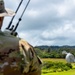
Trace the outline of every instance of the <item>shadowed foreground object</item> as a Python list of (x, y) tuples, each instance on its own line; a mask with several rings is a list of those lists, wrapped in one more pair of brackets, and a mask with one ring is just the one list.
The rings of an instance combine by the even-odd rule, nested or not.
[(5, 32), (1, 32), (0, 30), (0, 74), (5, 75), (41, 75), (41, 65), (42, 63), (39, 57), (38, 58), (35, 52), (33, 47), (28, 43), (22, 39), (18, 37), (12, 36), (14, 35), (9, 35), (9, 34)]
[(65, 58), (68, 63), (74, 63), (75, 62), (75, 58), (74, 55), (65, 51), (63, 51), (62, 54), (66, 54), (66, 58)]
[[(42, 63), (39, 57), (37, 57), (37, 56), (34, 49), (29, 43), (18, 37), (17, 37), (17, 33), (10, 30), (14, 29), (12, 28), (9, 30), (7, 30), (3, 32), (0, 30), (0, 75), (41, 75), (41, 65)], [(9, 9), (5, 9), (4, 2), (3, 0), (0, 0), (0, 29), (1, 29), (4, 17), (7, 16), (12, 16), (16, 14), (11, 10)], [(16, 33), (16, 35), (12, 34), (13, 33), (11, 32)], [(26, 8), (25, 9), (26, 11)]]

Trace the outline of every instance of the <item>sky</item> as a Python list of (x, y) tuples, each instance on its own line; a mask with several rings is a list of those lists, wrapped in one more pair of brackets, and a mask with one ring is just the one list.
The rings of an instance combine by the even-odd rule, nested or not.
[[(67, 45), (74, 46), (75, 44), (75, 0), (31, 0), (28, 7), (27, 8), (22, 18), (22, 20), (19, 25), (19, 26), (16, 31), (18, 32), (19, 37), (23, 38), (25, 40), (31, 44), (33, 46), (46, 45), (50, 46), (53, 45), (57, 46), (56, 45), (62, 46), (63, 45)], [(18, 5), (19, 4), (21, 0), (4, 0), (5, 2), (5, 7), (12, 9), (14, 12), (17, 9)], [(18, 12), (15, 17), (14, 22), (13, 20), (13, 25), (17, 25), (15, 24), (17, 23), (19, 18), (21, 15), (28, 0), (24, 0)], [(3, 30), (7, 27), (11, 19), (11, 17), (5, 17), (2, 29)]]

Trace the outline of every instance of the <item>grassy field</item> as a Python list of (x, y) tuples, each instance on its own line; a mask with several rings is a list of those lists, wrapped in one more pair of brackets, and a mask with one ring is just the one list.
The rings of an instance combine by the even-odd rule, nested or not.
[[(51, 73), (49, 69), (43, 70), (42, 71), (42, 75), (75, 75), (75, 63), (72, 63), (73, 69), (67, 71), (59, 72), (53, 72)], [(64, 59), (42, 59), (43, 62), (48, 61), (57, 62), (61, 62), (66, 63), (66, 60)]]
[(45, 58), (41, 60), (44, 61), (42, 62), (47, 61), (58, 62), (62, 62), (66, 63), (66, 60), (64, 59), (57, 59), (49, 58)]
[(63, 72), (59, 72), (49, 73), (41, 74), (44, 75), (75, 75), (75, 68), (74, 70), (65, 71)]

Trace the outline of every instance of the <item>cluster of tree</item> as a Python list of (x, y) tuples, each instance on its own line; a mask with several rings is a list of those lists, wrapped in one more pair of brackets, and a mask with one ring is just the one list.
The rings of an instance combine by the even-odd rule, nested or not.
[(48, 71), (48, 69), (52, 71), (50, 72), (55, 72), (59, 71), (57, 72), (66, 71), (72, 69), (72, 65), (69, 63), (56, 62), (46, 61), (48, 62), (44, 62), (43, 67), (42, 66), (43, 70), (47, 69)]
[(73, 54), (74, 56), (75, 54), (75, 46), (38, 46), (34, 47), (35, 49), (35, 51), (37, 54), (38, 55), (42, 58), (64, 58), (66, 56), (62, 54), (62, 50), (63, 52), (64, 50)]

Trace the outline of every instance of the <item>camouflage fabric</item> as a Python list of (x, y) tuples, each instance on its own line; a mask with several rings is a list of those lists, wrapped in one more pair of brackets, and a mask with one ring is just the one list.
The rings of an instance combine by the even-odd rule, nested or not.
[(0, 32), (0, 75), (36, 75), (34, 74), (39, 75), (41, 75), (41, 63), (42, 65), (40, 58), (36, 56), (36, 54), (32, 46), (28, 43), (22, 39), (8, 34), (3, 32)]

